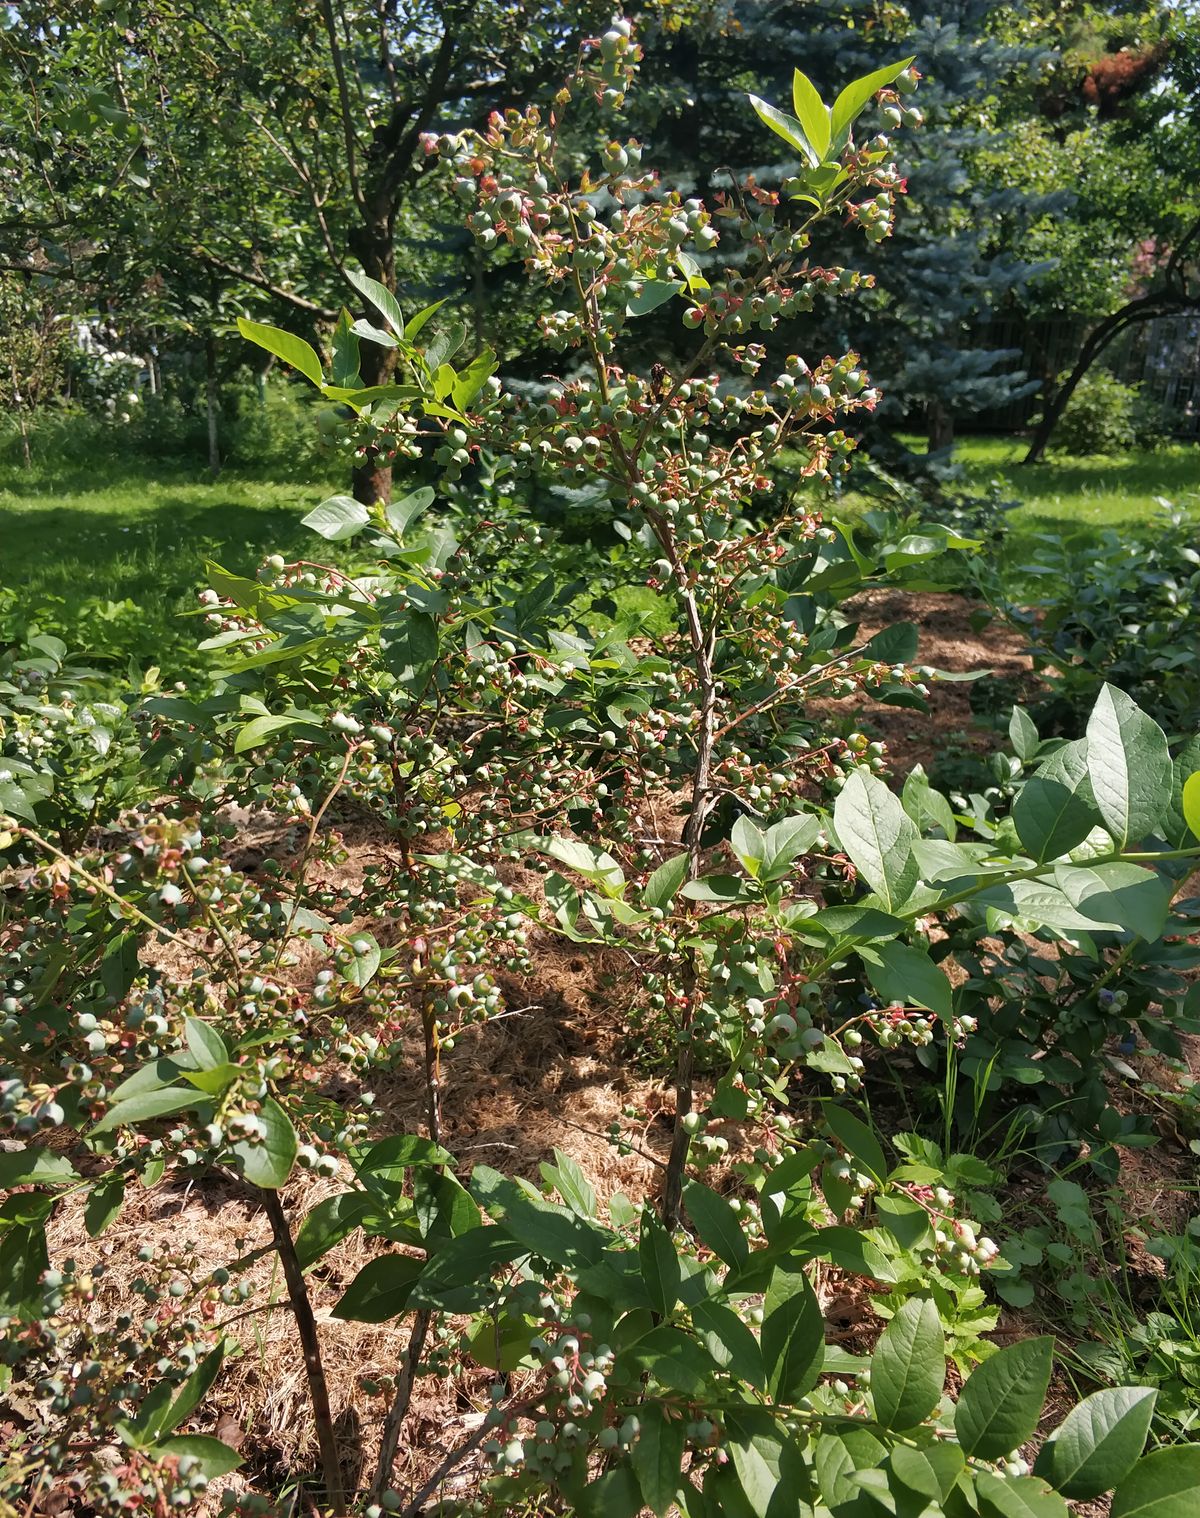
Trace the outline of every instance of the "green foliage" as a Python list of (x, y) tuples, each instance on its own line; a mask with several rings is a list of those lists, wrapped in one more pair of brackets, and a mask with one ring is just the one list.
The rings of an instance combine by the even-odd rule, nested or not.
[[(1120, 1114), (1091, 1110), (1089, 1047), (1064, 1071), (1060, 1025), (973, 953), (1037, 980), (1037, 953), (1088, 961), (1088, 1014), (1102, 1024), (1106, 982), (1133, 985), (1141, 956), (1173, 927), (1176, 875), (1200, 850), (1186, 834), (1191, 768), (1126, 693), (1101, 688), (1083, 738), (1047, 748), (1027, 718), (1014, 733), (1032, 767), (1032, 798), (1012, 817), (955, 806), (918, 778), (897, 795), (866, 737), (831, 734), (819, 701), (865, 695), (919, 709), (925, 683), (910, 666), (915, 630), (903, 623), (861, 641), (843, 605), (865, 587), (929, 571), (968, 543), (946, 530), (861, 534), (803, 512), (763, 521), (773, 467), (786, 447), (811, 473), (840, 474), (853, 447), (842, 424), (877, 399), (856, 355), (770, 362), (765, 345), (745, 340), (801, 313), (810, 276), (809, 208), (841, 213), (851, 204), (869, 241), (879, 241), (901, 188), (885, 140), (852, 144), (857, 119), (880, 89), (885, 110), (917, 81), (898, 64), (848, 85), (828, 112), (829, 137), (781, 204), (750, 192), (710, 205), (658, 187), (651, 197), (638, 145), (616, 141), (607, 114), (621, 105), (639, 59), (628, 21), (585, 44), (555, 107), (605, 129), (603, 167), (584, 175), (534, 106), (492, 121), (487, 133), (434, 139), (481, 249), (515, 248), (532, 280), (569, 305), (546, 311), (550, 344), (578, 354), (542, 396), (508, 390), (448, 313), (428, 308), (407, 319), (387, 289), (355, 277), (384, 326), (342, 320), (329, 359), (283, 329), (244, 323), (245, 335), (302, 372), (346, 416), (344, 442), (358, 454), (413, 464), (414, 489), (395, 503), (323, 500), (305, 519), (317, 544), (352, 544), (357, 562), (266, 556), (253, 577), (209, 562), (202, 650), (212, 659), (211, 687), (137, 691), (145, 742), (120, 751), (116, 778), (76, 825), (82, 741), (69, 710), (60, 788), (27, 797), (5, 826), (25, 892), (0, 922), (0, 1126), (24, 1146), (0, 1217), (0, 1312), (9, 1382), (28, 1394), (19, 1465), (4, 1471), (5, 1496), (64, 1465), (65, 1450), (90, 1503), (104, 1513), (165, 1501), (183, 1508), (237, 1457), (211, 1435), (181, 1431), (221, 1370), (215, 1304), (240, 1304), (246, 1261), (201, 1271), (192, 1259), (162, 1258), (138, 1288), (158, 1311), (106, 1338), (86, 1321), (90, 1283), (67, 1265), (51, 1269), (45, 1224), (67, 1186), (93, 1189), (86, 1225), (111, 1226), (132, 1183), (152, 1187), (231, 1173), (257, 1199), (301, 1337), (320, 1454), (322, 1504), (349, 1507), (305, 1271), (359, 1232), (372, 1254), (335, 1306), (347, 1321), (411, 1318), (410, 1373), (396, 1375), (378, 1470), (361, 1507), (396, 1509), (394, 1446), (429, 1336), (461, 1332), (450, 1369), (493, 1371), (483, 1425), (449, 1454), (434, 1484), (479, 1452), (469, 1509), (851, 1517), (869, 1507), (951, 1514), (1064, 1513), (1064, 1491), (1115, 1487), (1125, 1513), (1195, 1498), (1200, 1488), (1188, 1450), (1141, 1451), (1147, 1433), (1133, 1402), (1083, 1403), (1064, 1423), (1039, 1472), (1021, 1447), (1035, 1435), (1051, 1374), (1054, 1344), (1046, 1337), (995, 1347), (980, 1278), (1003, 1267), (980, 1227), (993, 1173), (970, 1155), (916, 1133), (888, 1136), (873, 1114), (877, 1076), (944, 1070), (947, 1130), (957, 1117), (948, 1071), (987, 1094), (1008, 1018), (1029, 1019), (1025, 1067), (1082, 1093), (1062, 1142), (1129, 1140)], [(529, 973), (531, 932), (621, 957), (632, 995), (658, 1016), (675, 1066), (661, 1188), (601, 1206), (587, 1177), (562, 1154), (540, 1168), (544, 1188), (479, 1164), (461, 1167), (441, 1143), (442, 1056), (502, 1012), (508, 979)], [(541, 471), (591, 491), (623, 544), (625, 582), (649, 578), (662, 597), (664, 623), (649, 640), (643, 618), (560, 573), (516, 487)], [(666, 284), (694, 348), (685, 364), (644, 377), (619, 361), (627, 330)], [(888, 1321), (869, 1358), (832, 1343), (815, 1281), (836, 1269), (859, 1282)], [(338, 1083), (412, 1067), (420, 1041), (427, 1133), (382, 1133), (372, 1097)], [(294, 1233), (278, 1194), (297, 1168), (342, 1177)], [(359, 872), (331, 819), (352, 804), (384, 843)], [(234, 817), (265, 813), (276, 837), (267, 858), (236, 863)], [(825, 106), (798, 80), (794, 102), (809, 146), (823, 143)], [(386, 384), (363, 384), (367, 344), (396, 362)], [(726, 271), (697, 264), (724, 239), (740, 250)], [(643, 817), (674, 805), (679, 826), (648, 837)], [(488, 455), (487, 491), (457, 490)], [(35, 644), (68, 684), (65, 649)], [(115, 1438), (131, 1456), (108, 1472), (106, 1446)], [(850, 294), (855, 275), (830, 270), (829, 287)], [(21, 739), (26, 690), (10, 692)]]
[(1108, 530), (1084, 555), (1058, 538), (1040, 534), (1033, 558), (1019, 569), (1021, 583), (1033, 589), (1032, 604), (1019, 605), (990, 578), (984, 584), (996, 612), (1028, 639), (1035, 670), (1049, 690), (1033, 707), (1039, 722), (1052, 732), (1073, 732), (1107, 679), (1135, 698), (1171, 735), (1187, 736), (1200, 702), (1200, 645), (1196, 636), (1200, 567), (1193, 525), (1185, 514), (1161, 501), (1147, 541), (1132, 553), (1125, 535)]
[(1166, 441), (1165, 422), (1160, 408), (1146, 397), (1140, 385), (1123, 383), (1106, 370), (1098, 367), (1089, 371), (1076, 387), (1053, 435), (1053, 447), (1075, 455), (1119, 455), (1131, 449), (1153, 449)]

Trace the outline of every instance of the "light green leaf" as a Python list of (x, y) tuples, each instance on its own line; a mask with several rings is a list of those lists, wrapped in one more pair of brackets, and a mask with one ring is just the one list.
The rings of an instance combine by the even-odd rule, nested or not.
[(821, 830), (820, 819), (810, 815), (800, 815), (783, 819), (772, 825), (765, 833), (761, 877), (766, 882), (778, 881), (786, 877), (794, 860), (812, 847)]
[(1068, 745), (1022, 785), (1012, 809), (1012, 819), (1023, 847), (1039, 862), (1066, 854), (1084, 840), (1095, 824), (1096, 818), (1089, 786), (1080, 786), (1087, 774), (1085, 748)]
[(1017, 756), (1024, 762), (1031, 760), (1036, 753), (1040, 743), (1038, 731), (1031, 717), (1020, 705), (1013, 707), (1008, 730), (1010, 741)]
[(234, 754), (243, 754), (259, 746), (275, 734), (296, 727), (304, 727), (309, 730), (305, 736), (320, 737), (324, 735), (321, 728), (301, 717), (278, 715), (256, 717), (239, 729), (234, 742)]
[(802, 155), (809, 165), (814, 168), (820, 165), (820, 157), (809, 142), (799, 121), (753, 94), (748, 97), (755, 112), (768, 127)]
[(733, 826), (730, 838), (731, 847), (745, 870), (754, 878), (759, 875), (765, 852), (765, 841), (762, 832), (747, 816), (743, 815), (738, 817)]
[(641, 283), (640, 288), (627, 302), (626, 311), (627, 316), (637, 317), (648, 314), (667, 302), (686, 288), (682, 282), (647, 279)]
[(363, 272), (345, 269), (345, 277), (380, 313), (397, 336), (405, 336), (405, 326), (400, 307), (393, 293), (381, 283)]
[(687, 876), (689, 860), (686, 851), (666, 861), (651, 874), (642, 892), (642, 906), (648, 909), (660, 909), (665, 911)]
[(398, 537), (402, 538), (409, 527), (432, 503), (435, 498), (435, 490), (431, 487), (422, 487), (397, 501), (390, 503), (386, 508), (386, 517), (389, 525)]
[(169, 1086), (137, 1094), (114, 1104), (91, 1131), (95, 1134), (106, 1132), (122, 1126), (129, 1126), (199, 1105), (205, 1098), (192, 1087)]
[(307, 1213), (295, 1239), (295, 1249), (302, 1269), (306, 1269), (357, 1228), (367, 1213), (378, 1205), (373, 1197), (365, 1191), (347, 1191), (326, 1198)]
[(1074, 906), (1098, 925), (1114, 923), (1150, 943), (1156, 942), (1164, 930), (1169, 913), (1172, 885), (1152, 870), (1129, 863), (1116, 861), (1092, 866), (1059, 864), (1054, 871), (1055, 881)]
[(231, 1146), (247, 1181), (264, 1189), (278, 1189), (287, 1181), (295, 1161), (298, 1145), (295, 1129), (287, 1115), (275, 1099), (267, 1096), (260, 1104), (258, 1116), (265, 1130), (256, 1143), (242, 1140)]
[(946, 1372), (945, 1339), (936, 1306), (931, 1299), (918, 1300), (914, 1298), (902, 1304), (882, 1334), (871, 1358), (871, 1391), (877, 1420), (885, 1428), (902, 1431), (914, 1428), (924, 1421), (937, 1406), (943, 1393)]
[(688, 1215), (700, 1239), (727, 1265), (737, 1269), (749, 1259), (749, 1246), (743, 1228), (728, 1201), (710, 1188), (698, 1182), (689, 1182), (684, 1189), (684, 1204)]
[(693, 1325), (715, 1363), (738, 1379), (762, 1391), (765, 1384), (765, 1374), (759, 1342), (741, 1317), (721, 1302), (705, 1299), (692, 1308)]
[(1149, 1387), (1113, 1387), (1094, 1392), (1072, 1409), (1043, 1445), (1035, 1463), (1034, 1474), (1045, 1478), (1058, 1491), (1070, 1499), (1087, 1500), (1112, 1489), (1133, 1469), (1145, 1445), (1157, 1396), (1156, 1389)]
[(631, 1462), (646, 1503), (659, 1518), (664, 1518), (675, 1507), (675, 1494), (680, 1485), (682, 1464), (686, 1440), (686, 1420), (681, 1416), (658, 1403), (644, 1402), (640, 1409), (641, 1431), (631, 1453)]
[(24, 1185), (50, 1185), (63, 1184), (79, 1179), (77, 1172), (64, 1155), (56, 1154), (44, 1148), (32, 1147), (10, 1152), (0, 1152), (0, 1191)]
[(1182, 806), (1184, 818), (1195, 837), (1200, 840), (1200, 770), (1191, 775), (1184, 784), (1182, 794)]
[(976, 1476), (976, 1490), (980, 1500), (982, 1513), (988, 1518), (1069, 1518), (1069, 1511), (1065, 1500), (1042, 1481), (1031, 1477), (1004, 1477), (985, 1471)]
[(793, 77), (793, 105), (796, 117), (819, 160), (823, 160), (829, 149), (831, 137), (831, 124), (830, 111), (823, 103), (818, 92), (806, 75), (796, 68)]
[(834, 807), (834, 823), (840, 844), (887, 910), (893, 910), (906, 902), (917, 880), (918, 867), (914, 852), (918, 832), (899, 801), (879, 778), (859, 767), (853, 771), (837, 796)]
[(242, 1463), (242, 1458), (231, 1446), (212, 1436), (204, 1435), (181, 1435), (161, 1440), (146, 1450), (147, 1454), (158, 1459), (190, 1457), (198, 1462), (198, 1468), (208, 1479), (213, 1480), (238, 1468)]
[(1048, 1335), (1019, 1341), (1004, 1347), (972, 1372), (964, 1384), (956, 1409), (955, 1430), (963, 1453), (984, 1460), (995, 1460), (1014, 1451), (1034, 1433), (1042, 1411), (1053, 1363), (1053, 1341)]
[(881, 1145), (870, 1127), (845, 1109), (827, 1101), (824, 1107), (823, 1114), (826, 1125), (848, 1154), (880, 1184), (884, 1182), (888, 1169)]
[(915, 61), (910, 57), (898, 63), (883, 67), (847, 85), (839, 94), (832, 109), (831, 117), (832, 137), (837, 144), (876, 93), (894, 82), (896, 78)]
[(874, 988), (884, 1002), (918, 1006), (928, 1009), (947, 1021), (951, 1018), (953, 989), (944, 971), (932, 961), (927, 951), (900, 943), (888, 943), (860, 949), (859, 953)]
[(370, 522), (370, 513), (367, 507), (353, 498), (345, 495), (336, 495), (328, 498), (302, 519), (302, 525), (306, 526), (328, 541), (341, 541), (351, 538)]
[(1104, 824), (1120, 847), (1139, 842), (1158, 827), (1171, 797), (1172, 775), (1168, 744), (1162, 729), (1125, 694), (1107, 683), (1102, 689), (1087, 725), (1087, 765), (1092, 787)]
[(1109, 1518), (1200, 1518), (1200, 1446), (1190, 1444), (1159, 1449), (1143, 1457), (1118, 1485), (1112, 1499)]
[(229, 1063), (229, 1051), (219, 1033), (207, 1023), (198, 1018), (188, 1017), (185, 1021), (185, 1037), (188, 1048), (199, 1070), (213, 1070)]
[(318, 387), (322, 385), (323, 375), (319, 357), (311, 345), (304, 340), (280, 328), (239, 317), (237, 321), (238, 329), (242, 336), (278, 357), (302, 374)]

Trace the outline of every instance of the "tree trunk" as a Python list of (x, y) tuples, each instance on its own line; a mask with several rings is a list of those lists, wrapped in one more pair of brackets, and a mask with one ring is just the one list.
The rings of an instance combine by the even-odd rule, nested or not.
[(954, 441), (954, 417), (940, 400), (934, 400), (927, 405), (928, 451), (934, 453), (952, 448)]
[(217, 377), (217, 351), (215, 335), (210, 330), (205, 339), (205, 382), (208, 448), (208, 465), (211, 475), (216, 479), (221, 467), (219, 441)]
[[(382, 216), (351, 233), (351, 247), (367, 275), (394, 291), (396, 283), (393, 235), (390, 216)], [(353, 470), (353, 495), (361, 504), (390, 503), (392, 496), (392, 470), (390, 465), (379, 464), (375, 449), (369, 449), (366, 461)], [(364, 339), (360, 346), (360, 376), (364, 386), (387, 384), (392, 380), (396, 367), (398, 350), (381, 346)], [(373, 312), (368, 314), (374, 320), (379, 320)]]
[(1107, 347), (1125, 327), (1166, 315), (1200, 308), (1200, 298), (1183, 295), (1178, 297), (1160, 292), (1139, 297), (1100, 322), (1085, 340), (1076, 364), (1066, 379), (1046, 404), (1023, 463), (1033, 464), (1041, 461), (1054, 429), (1079, 384)]

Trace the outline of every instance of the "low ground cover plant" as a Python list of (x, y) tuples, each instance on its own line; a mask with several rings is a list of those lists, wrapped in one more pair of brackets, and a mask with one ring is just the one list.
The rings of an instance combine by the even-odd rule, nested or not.
[[(251, 1302), (247, 1259), (204, 1270), (184, 1252), (148, 1252), (136, 1285), (146, 1316), (93, 1322), (96, 1273), (49, 1256), (45, 1224), (66, 1193), (86, 1189), (88, 1233), (112, 1227), (129, 1187), (221, 1182), (265, 1209), (307, 1379), (320, 1470), (293, 1474), (321, 1510), (779, 1515), (1053, 1514), (1112, 1489), (1114, 1518), (1200, 1501), (1196, 1451), (1148, 1442), (1154, 1388), (1108, 1386), (1081, 1399), (1033, 1453), (1054, 1363), (1048, 1335), (994, 1345), (983, 1275), (1015, 1271), (984, 1227), (990, 1172), (955, 1142), (992, 1083), (1040, 1064), (1072, 1109), (1057, 1144), (1101, 1133), (1098, 1160), (1132, 1136), (1088, 1079), (1095, 1041), (1158, 1014), (1132, 987), (1171, 933), (1180, 876), (1200, 852), (1200, 769), (1124, 691), (1102, 686), (1081, 737), (1049, 743), (1017, 724), (1028, 773), (1005, 814), (958, 809), (926, 783), (887, 784), (883, 748), (810, 701), (867, 697), (920, 707), (929, 679), (909, 624), (861, 639), (844, 601), (971, 545), (944, 526), (861, 542), (807, 510), (761, 519), (779, 452), (800, 450), (813, 474), (843, 469), (854, 445), (840, 423), (877, 399), (858, 355), (773, 358), (773, 334), (822, 294), (853, 296), (860, 277), (813, 262), (812, 229), (835, 213), (882, 240), (901, 194), (887, 134), (919, 124), (912, 59), (851, 82), (829, 106), (797, 70), (792, 113), (751, 101), (802, 166), (774, 192), (752, 182), (688, 200), (662, 187), (614, 132), (638, 50), (625, 21), (589, 43), (551, 108), (512, 109), (479, 137), (431, 138), (482, 248), (520, 259), (547, 290), (544, 331), (569, 357), (547, 396), (522, 401), (446, 312), (403, 313), (389, 290), (360, 278), (371, 317), (339, 322), (329, 365), (301, 338), (249, 321), (241, 328), (350, 413), (345, 447), (357, 456), (433, 462), (447, 491), (489, 461), (495, 485), (441, 513), (432, 485), (371, 507), (337, 495), (312, 510), (313, 557), (268, 556), (253, 577), (213, 564), (201, 602), (216, 676), (210, 693), (138, 691), (135, 756), (113, 783), (80, 794), (82, 723), (58, 647), (16, 658), (2, 719), (8, 764), (0, 1006), (4, 1059), (0, 1297), (5, 1382), (25, 1409), (0, 1469), (6, 1501), (29, 1502), (60, 1477), (97, 1512), (191, 1506), (242, 1457), (199, 1423)], [(588, 1175), (561, 1153), (531, 1180), (457, 1162), (443, 1142), (445, 1055), (505, 1011), (506, 989), (529, 974), (539, 932), (622, 957), (639, 1019), (671, 1053), (671, 1105), (648, 1196), (599, 1198)], [(367, 1479), (347, 1489), (310, 1274), (352, 1233), (377, 1249), (333, 1309), (344, 1320), (406, 1319), (409, 1347), (384, 1386)], [(521, 481), (539, 474), (594, 491), (628, 550), (622, 574), (658, 589), (673, 611), (666, 629), (620, 611), (596, 632), (590, 588), (544, 571), (543, 530), (522, 507)], [(436, 1366), (484, 1396), (476, 1426), (407, 1485), (395, 1465), (417, 1380)], [(626, 325), (671, 301), (696, 344), (683, 367), (639, 375), (620, 362)], [(858, 1283), (886, 1325), (869, 1355), (829, 1342), (818, 1287), (835, 1271)], [(389, 1132), (374, 1115), (373, 1078), (408, 1064), (424, 1093), (424, 1132)], [(891, 1090), (943, 1071), (941, 1124), (879, 1122)], [(279, 1194), (297, 1169), (341, 1183), (294, 1227)], [(1070, 996), (1030, 1003), (1038, 944), (1067, 960)], [(366, 816), (387, 844), (349, 874), (339, 820)], [(360, 385), (360, 343), (397, 348), (395, 384)], [(252, 866), (232, 848), (247, 814), (269, 825), (269, 844)], [(292, 1497), (227, 1485), (224, 1506), (259, 1513)], [(365, 573), (321, 562), (319, 539), (363, 550)], [(574, 144), (599, 134), (601, 164), (585, 167)], [(650, 1142), (618, 1121), (616, 1146)]]

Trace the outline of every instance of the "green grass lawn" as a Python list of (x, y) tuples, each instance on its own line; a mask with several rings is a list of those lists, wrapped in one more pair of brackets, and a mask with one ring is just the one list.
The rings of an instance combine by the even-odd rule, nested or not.
[[(199, 632), (196, 622), (180, 614), (193, 609), (206, 558), (251, 573), (265, 553), (277, 551), (290, 558), (313, 552), (315, 541), (299, 520), (323, 496), (345, 485), (333, 478), (300, 484), (232, 474), (213, 481), (198, 469), (166, 469), (132, 460), (72, 473), (0, 468), (0, 637), (34, 622), (65, 634), (75, 648), (104, 661), (158, 662), (171, 677), (200, 668), (192, 651)], [(1050, 533), (1084, 539), (1105, 527), (1123, 527), (1134, 538), (1150, 530), (1160, 496), (1200, 513), (1200, 447), (1186, 445), (1114, 458), (1057, 458), (1029, 469), (1019, 463), (1025, 447), (1019, 439), (978, 437), (962, 440), (957, 453), (967, 485), (981, 490), (998, 481), (1001, 495), (1023, 503), (1006, 517), (1005, 560), (1017, 566), (1035, 534)], [(842, 496), (841, 509), (853, 508), (853, 489)], [(629, 610), (645, 610), (635, 588)]]
[(158, 662), (172, 675), (194, 664), (188, 653), (200, 634), (197, 623), (179, 614), (195, 608), (195, 591), (202, 585), (205, 559), (215, 559), (231, 569), (252, 572), (265, 553), (280, 551), (293, 558), (312, 551), (314, 537), (300, 525), (301, 516), (336, 486), (329, 481), (308, 485), (226, 475), (214, 481), (201, 471), (161, 469), (131, 462), (128, 466), (102, 465), (92, 474), (50, 475), (10, 468), (0, 472), (0, 610), (6, 631), (36, 621), (66, 635), (87, 654)]
[(1163, 498), (1200, 516), (1200, 444), (1178, 444), (1153, 452), (1132, 452), (1114, 457), (1051, 457), (1049, 462), (1027, 467), (1020, 462), (1027, 448), (1023, 440), (1004, 437), (975, 437), (964, 440), (955, 453), (967, 483), (974, 489), (984, 490), (994, 481), (999, 482), (1004, 495), (1022, 502), (1007, 519), (1016, 536), (1045, 532), (1086, 536), (1097, 529), (1125, 527), (1135, 532), (1147, 529), (1159, 508), (1155, 497)]

